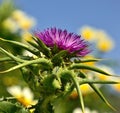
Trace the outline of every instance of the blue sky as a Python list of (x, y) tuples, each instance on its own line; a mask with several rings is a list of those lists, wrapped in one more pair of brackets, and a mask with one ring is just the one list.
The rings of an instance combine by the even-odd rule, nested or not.
[(15, 1), (19, 7), (30, 15), (31, 15), (36, 18), (37, 22), (37, 24), (36, 28), (38, 28), (42, 30), (48, 27), (55, 26), (61, 28), (66, 29), (71, 32), (76, 32), (77, 34), (78, 29), (84, 25), (89, 25), (96, 28), (105, 30), (115, 41), (116, 45), (114, 49), (110, 52), (106, 54), (111, 58), (119, 59), (120, 61), (120, 1), (118, 0), (15, 0)]
[(106, 54), (108, 57), (120, 60), (120, 1), (118, 0), (14, 0), (19, 7), (24, 11), (30, 15), (31, 15), (36, 18), (37, 22), (36, 28), (38, 28), (42, 30), (49, 27), (57, 27), (61, 28), (66, 29), (71, 32), (76, 32), (77, 34), (78, 29), (84, 25), (88, 25), (96, 28), (105, 30), (115, 41), (115, 48), (110, 52), (109, 52)]

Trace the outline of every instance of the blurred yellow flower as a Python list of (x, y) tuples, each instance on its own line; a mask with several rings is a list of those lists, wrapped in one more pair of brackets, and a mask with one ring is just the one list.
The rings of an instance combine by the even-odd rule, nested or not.
[(8, 30), (13, 33), (17, 32), (20, 28), (22, 30), (24, 31), (28, 30), (34, 26), (36, 22), (34, 18), (29, 16), (22, 11), (20, 10), (16, 10), (12, 12), (11, 16), (4, 20), (2, 24), (4, 28)]
[(98, 40), (100, 40), (105, 39), (109, 37), (107, 33), (103, 30), (97, 29), (96, 32), (96, 36)]
[(109, 37), (107, 33), (104, 32), (106, 31), (98, 30), (96, 34), (96, 37), (98, 37), (98, 41), (97, 39), (96, 44), (97, 49), (103, 52), (106, 52), (112, 50), (113, 46), (114, 48), (114, 43), (112, 39), (111, 40), (110, 35)]
[(80, 29), (80, 33), (83, 38), (89, 41), (91, 41), (95, 39), (96, 34), (96, 30), (93, 28), (88, 26), (84, 26)]
[(3, 23), (3, 27), (11, 31), (11, 32), (15, 32), (19, 29), (26, 30), (28, 30), (34, 26), (36, 22), (34, 18), (29, 16), (22, 11), (20, 10), (16, 10), (12, 12), (11, 16), (6, 19)]
[[(82, 84), (84, 85), (80, 85), (80, 89), (83, 95), (89, 94), (89, 93), (93, 92), (93, 91), (89, 85), (87, 84)], [(77, 93), (76, 89), (74, 90), (73, 91), (70, 96), (71, 99), (76, 99), (78, 97), (78, 93)]]
[(32, 98), (34, 98), (33, 92), (32, 94), (31, 90), (27, 87), (24, 87), (23, 89), (19, 86), (12, 86), (7, 89), (9, 93), (13, 96), (22, 104), (27, 107), (29, 107), (30, 105), (34, 105), (38, 102)]
[(80, 29), (80, 33), (82, 37), (89, 41), (91, 41), (95, 42), (97, 49), (102, 52), (107, 52), (111, 50), (112, 50), (112, 49), (114, 46), (114, 42), (107, 33), (103, 30), (96, 29), (89, 26), (84, 26)]
[(99, 41), (98, 40), (97, 46), (96, 44), (97, 49), (103, 52), (108, 52), (108, 51), (112, 50), (112, 49), (114, 45), (113, 41), (110, 39), (104, 39)]
[(2, 26), (6, 29), (13, 33), (15, 33), (18, 29), (18, 24), (11, 18), (7, 18), (7, 19), (3, 21)]
[(30, 34), (30, 33), (26, 31), (27, 32), (23, 32), (22, 35), (23, 40), (29, 41), (34, 40), (32, 38), (32, 34)]
[(120, 92), (120, 84), (116, 84), (112, 85), (115, 90), (119, 92)]
[(18, 23), (21, 29), (26, 30), (27, 30), (34, 26), (35, 24), (35, 20), (33, 18), (25, 17), (24, 18), (20, 18), (22, 19), (18, 21)]
[(14, 12), (13, 10), (11, 17), (12, 15), (12, 18), (16, 21), (20, 21), (22, 17), (23, 18), (26, 16), (24, 12), (20, 10), (15, 10)]
[(26, 14), (24, 14), (26, 13), (20, 10), (15, 10), (12, 14), (12, 18), (17, 22), (20, 28), (24, 30), (28, 30), (29, 29), (35, 25), (35, 19), (31, 17), (30, 17)]
[(89, 85), (87, 84), (82, 84), (84, 85), (80, 85), (80, 89), (83, 95), (84, 94), (85, 95), (89, 93), (93, 92), (93, 91)]
[[(92, 55), (88, 55), (84, 56), (84, 58), (85, 60), (90, 59), (94, 59), (96, 58)], [(84, 64), (91, 66), (93, 66), (97, 63), (93, 62), (85, 62)]]
[(113, 84), (112, 86), (115, 91), (120, 92), (120, 79), (115, 77), (112, 77), (112, 81), (113, 80), (117, 82), (119, 82), (119, 84)]

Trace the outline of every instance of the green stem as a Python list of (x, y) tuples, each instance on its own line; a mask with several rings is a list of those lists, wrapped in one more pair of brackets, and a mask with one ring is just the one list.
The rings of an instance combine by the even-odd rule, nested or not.
[(0, 62), (8, 61), (12, 61), (12, 59), (8, 57), (3, 57), (5, 58), (0, 58)]
[(82, 112), (84, 113), (84, 102), (83, 97), (81, 92), (79, 83), (76, 78), (75, 76), (71, 75), (73, 81), (75, 85), (76, 89), (78, 93), (79, 98), (81, 105)]

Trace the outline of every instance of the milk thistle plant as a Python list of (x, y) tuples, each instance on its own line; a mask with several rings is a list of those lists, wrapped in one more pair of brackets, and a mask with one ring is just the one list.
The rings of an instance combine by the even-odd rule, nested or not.
[(33, 54), (32, 56), (24, 55), (17, 55), (17, 56), (0, 47), (0, 52), (6, 55), (6, 57), (2, 58), (0, 58), (0, 62), (3, 62), (14, 63), (14, 66), (6, 70), (0, 71), (0, 73), (7, 73), (18, 69), (20, 70), (22, 74), (24, 79), (33, 92), (34, 92), (35, 96), (38, 100), (37, 104), (26, 107), (19, 104), (14, 101), (10, 101), (15, 98), (5, 97), (0, 99), (0, 108), (3, 112), (12, 113), (22, 113), (29, 113), (31, 109), (34, 109), (34, 113), (62, 113), (62, 111), (58, 110), (58, 107), (60, 103), (59, 100), (64, 98), (69, 97), (72, 92), (72, 91), (76, 89), (77, 93), (78, 93), (80, 106), (82, 110), (83, 113), (85, 113), (84, 110), (84, 100), (80, 89), (80, 85), (84, 84), (88, 84), (108, 106), (115, 110), (109, 103), (98, 88), (97, 88), (95, 84), (116, 84), (119, 82), (113, 81), (103, 81), (93, 80), (89, 79), (87, 75), (84, 73), (83, 69), (86, 70), (92, 71), (104, 74), (104, 76), (112, 76), (112, 75), (96, 67), (92, 66), (85, 65), (85, 62), (96, 62), (102, 59), (84, 59), (84, 57), (92, 51), (89, 48), (89, 43), (83, 39), (78, 35), (73, 33), (69, 33), (67, 30), (63, 30), (55, 28), (48, 28), (42, 32), (40, 31), (35, 31), (33, 34), (33, 41), (28, 41), (28, 45), (24, 44), (20, 42), (7, 40), (0, 38), (0, 41), (3, 41), (4, 43), (18, 46), (29, 52)]

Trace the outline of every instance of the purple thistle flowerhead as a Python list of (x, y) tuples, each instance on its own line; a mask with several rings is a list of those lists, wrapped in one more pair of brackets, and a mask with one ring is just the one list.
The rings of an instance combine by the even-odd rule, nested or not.
[(88, 48), (88, 43), (84, 40), (80, 38), (82, 37), (73, 33), (68, 33), (67, 30), (63, 30), (55, 28), (48, 28), (42, 32), (38, 31), (34, 32), (35, 36), (39, 38), (42, 42), (43, 41), (44, 44), (49, 47), (52, 48), (55, 46), (58, 46), (56, 47), (60, 50), (67, 50), (69, 54), (70, 53), (75, 53), (76, 56), (84, 56), (90, 52), (90, 50)]

